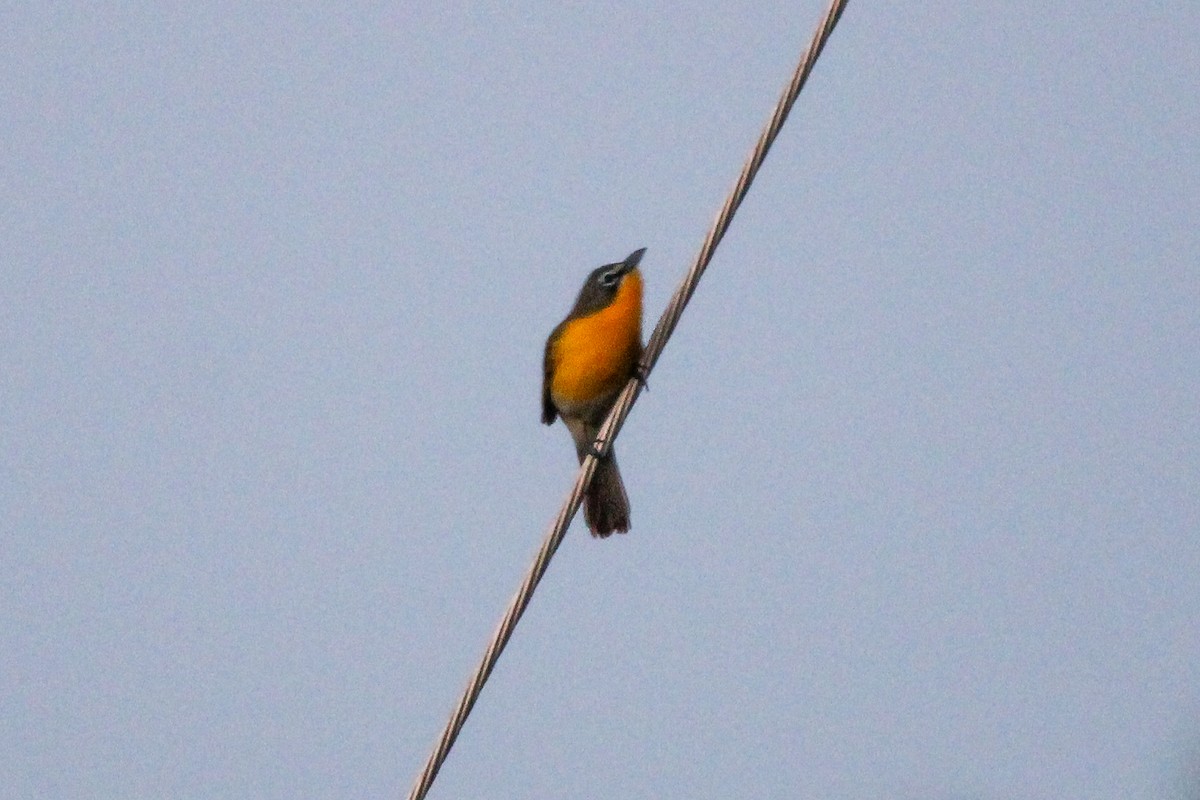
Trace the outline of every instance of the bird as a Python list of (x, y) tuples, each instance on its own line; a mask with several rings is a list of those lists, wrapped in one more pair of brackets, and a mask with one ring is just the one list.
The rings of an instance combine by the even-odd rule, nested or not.
[[(642, 279), (639, 266), (646, 249), (641, 247), (620, 262), (604, 265), (590, 271), (568, 316), (552, 330), (545, 345), (542, 396), (542, 423), (552, 425), (559, 416), (571, 434), (580, 464), (588, 454), (597, 455), (592, 445), (614, 402), (630, 378), (642, 379), (640, 361), (643, 352), (642, 333)], [(601, 538), (630, 530), (630, 503), (619, 472), (614, 451), (610, 448), (598, 461), (592, 481), (584, 497), (584, 517), (592, 536)]]

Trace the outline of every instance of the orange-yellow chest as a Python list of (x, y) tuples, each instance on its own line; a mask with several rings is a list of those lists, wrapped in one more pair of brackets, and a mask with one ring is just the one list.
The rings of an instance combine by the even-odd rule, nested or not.
[(611, 304), (598, 312), (570, 321), (563, 326), (552, 346), (551, 396), (558, 409), (569, 414), (609, 397), (617, 392), (631, 376), (641, 352), (642, 285), (640, 272), (635, 269), (625, 276)]

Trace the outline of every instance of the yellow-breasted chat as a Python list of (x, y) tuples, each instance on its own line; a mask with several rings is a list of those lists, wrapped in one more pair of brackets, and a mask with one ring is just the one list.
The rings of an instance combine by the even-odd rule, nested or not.
[[(580, 463), (592, 450), (593, 442), (623, 386), (636, 375), (643, 348), (641, 328), (642, 308), (642, 281), (638, 266), (645, 251), (644, 247), (630, 254), (624, 261), (598, 267), (589, 274), (570, 313), (549, 335), (545, 348), (542, 396), (542, 423), (549, 425), (560, 415), (572, 436)], [(585, 521), (594, 536), (606, 537), (615, 532), (627, 532), (630, 525), (629, 501), (618, 469), (614, 452), (611, 448), (599, 462), (584, 502)]]

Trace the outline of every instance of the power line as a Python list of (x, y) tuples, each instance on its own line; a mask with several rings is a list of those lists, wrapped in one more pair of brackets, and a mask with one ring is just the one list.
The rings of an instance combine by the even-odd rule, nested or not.
[[(698, 283), (792, 108), (827, 40), (839, 20), (848, 0), (832, 0), (825, 14), (735, 184), (707, 235), (695, 261), (675, 292), (652, 334), (643, 354), (639, 378), (631, 379), (617, 399), (596, 440), (596, 453), (601, 456), (607, 453), (641, 391), (644, 378), (649, 375), (677, 324)], [(511, 601), (493, 636), (481, 661), (409, 795), (409, 800), (423, 800), (432, 784), (480, 693), (562, 540), (580, 504), (597, 466), (597, 455), (589, 455), (582, 464), (573, 488), (550, 529), (523, 583)]]

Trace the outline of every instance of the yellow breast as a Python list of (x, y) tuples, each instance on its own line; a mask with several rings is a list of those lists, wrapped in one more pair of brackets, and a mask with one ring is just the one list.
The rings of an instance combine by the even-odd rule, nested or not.
[(631, 376), (641, 352), (642, 285), (640, 272), (635, 269), (625, 276), (611, 304), (598, 312), (571, 321), (564, 326), (552, 348), (553, 370), (550, 388), (553, 401), (560, 411), (580, 413), (583, 409), (611, 398)]

